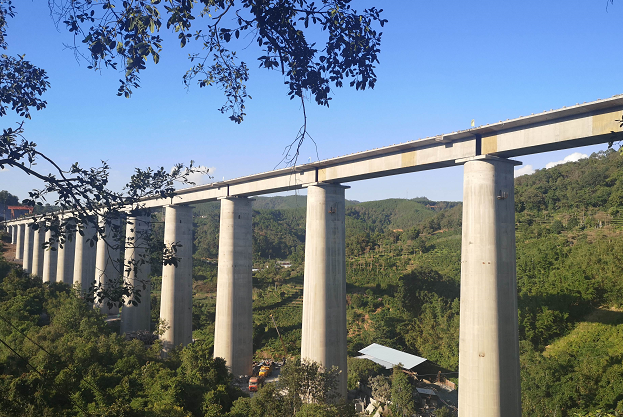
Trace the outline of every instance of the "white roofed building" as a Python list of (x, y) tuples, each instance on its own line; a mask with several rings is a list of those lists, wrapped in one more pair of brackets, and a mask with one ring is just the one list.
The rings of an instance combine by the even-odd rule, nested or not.
[(358, 359), (368, 359), (388, 369), (392, 369), (394, 366), (398, 365), (407, 370), (411, 370), (417, 366), (427, 361), (427, 359), (388, 347), (374, 343), (360, 350), (361, 356), (355, 357)]

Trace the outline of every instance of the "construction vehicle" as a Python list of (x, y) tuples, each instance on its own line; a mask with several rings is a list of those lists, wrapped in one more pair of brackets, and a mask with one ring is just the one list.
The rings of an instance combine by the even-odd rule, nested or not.
[(259, 387), (263, 386), (264, 382), (264, 377), (258, 376), (254, 376), (249, 379), (249, 384), (248, 388), (250, 392), (257, 392), (259, 388)]
[(261, 367), (259, 373), (259, 377), (263, 377), (263, 378), (267, 377), (271, 375), (274, 369), (274, 362), (272, 361), (268, 361), (262, 366)]

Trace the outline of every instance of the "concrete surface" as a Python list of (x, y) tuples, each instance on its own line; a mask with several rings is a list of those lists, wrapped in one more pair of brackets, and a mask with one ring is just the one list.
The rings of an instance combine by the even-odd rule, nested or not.
[(496, 159), (482, 159), (466, 162), (464, 168), (464, 186), (461, 271), (459, 362), (459, 417), (521, 417), (521, 392), (520, 388), (515, 239), (514, 182), (514, 165), (511, 161)]
[(121, 334), (143, 330), (150, 331), (151, 314), (150, 297), (151, 288), (149, 275), (151, 270), (147, 248), (151, 222), (149, 216), (144, 216), (136, 217), (132, 216), (127, 218), (126, 227), (126, 244), (124, 261), (125, 263), (124, 274), (126, 282), (128, 282), (136, 289), (140, 290), (140, 297), (138, 305), (134, 306), (126, 302), (121, 311), (121, 321), (120, 328)]
[[(69, 285), (73, 285), (74, 258), (75, 258), (75, 232), (66, 232), (64, 237), (65, 241), (58, 248), (57, 263), (56, 282), (62, 282)], [(72, 220), (68, 220), (68, 223), (71, 224)]]
[(21, 260), (23, 259), (24, 242), (24, 238), (25, 224), (22, 222), (17, 225), (16, 236), (16, 259)]
[[(113, 231), (113, 227), (119, 224), (119, 219), (113, 219), (107, 223), (102, 215), (98, 219), (100, 227), (104, 227), (104, 238), (99, 238), (97, 242), (95, 270), (95, 279), (96, 283), (103, 288), (110, 288), (121, 276), (123, 266), (120, 260), (119, 242), (116, 241)], [(108, 307), (107, 302), (107, 298), (94, 305), (105, 315), (114, 315), (119, 313), (118, 306)]]
[(307, 204), (303, 304), (301, 359), (309, 359), (320, 363), (326, 368), (337, 366), (340, 370), (338, 392), (345, 400), (347, 392), (347, 355), (345, 242), (345, 191), (346, 187), (336, 184), (323, 184), (319, 183), (308, 187)]
[(41, 277), (43, 276), (44, 254), (44, 250), (42, 247), (45, 237), (45, 232), (44, 225), (40, 224), (38, 229), (33, 232), (33, 252), (32, 259), (31, 274)]
[(32, 273), (33, 242), (34, 244), (34, 231), (30, 225), (31, 224), (26, 224), (25, 227), (24, 239), (23, 258), (23, 262), (22, 266), (25, 272)]
[(163, 265), (160, 319), (166, 324), (167, 328), (161, 338), (165, 351), (180, 345), (184, 346), (192, 342), (192, 250), (193, 246), (192, 215), (192, 207), (186, 206), (165, 206), (165, 220), (164, 243), (167, 248), (174, 244), (180, 244), (177, 249), (178, 265)]
[[(527, 116), (457, 132), (415, 140), (296, 166), (296, 168), (286, 168), (208, 184), (176, 191), (175, 204), (190, 204), (235, 196), (250, 196), (299, 189), (315, 182), (341, 183), (452, 166), (455, 160), (473, 157), (482, 154), (506, 157), (512, 157), (548, 151), (577, 147), (623, 139), (623, 133), (616, 122), (623, 108), (623, 95)], [(168, 204), (168, 200), (154, 197), (145, 200), (146, 207), (159, 207)], [(403, 139), (391, 139), (397, 143)]]
[[(42, 278), (43, 282), (56, 282), (57, 260), (57, 243), (53, 242), (52, 244), (48, 245), (44, 251), (44, 257), (42, 274)], [(52, 231), (48, 229), (45, 233), (44, 238), (45, 242), (49, 242), (52, 237)]]
[(233, 375), (251, 375), (253, 351), (252, 285), (252, 200), (245, 198), (228, 198), (221, 201), (217, 293), (215, 327), (214, 356), (224, 358)]
[(76, 233), (75, 240), (75, 252), (73, 270), (73, 285), (76, 285), (80, 288), (81, 294), (87, 294), (95, 282), (96, 270), (97, 243), (92, 244), (92, 240), (96, 238), (96, 229), (95, 224), (84, 224), (82, 230), (84, 234)]

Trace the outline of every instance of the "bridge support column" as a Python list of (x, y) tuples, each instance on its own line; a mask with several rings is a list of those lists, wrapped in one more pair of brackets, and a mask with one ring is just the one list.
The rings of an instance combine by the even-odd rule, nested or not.
[[(116, 238), (115, 233), (119, 225), (119, 219), (105, 219), (104, 216), (98, 216), (99, 226), (104, 228), (104, 238), (98, 236), (96, 257), (95, 276), (96, 285), (104, 289), (109, 289), (116, 285), (120, 284), (119, 280), (122, 273), (123, 265), (120, 260), (120, 251), (118, 239)], [(103, 299), (95, 304), (103, 314), (110, 315), (115, 315), (119, 313), (119, 309), (116, 305), (110, 309), (107, 305), (107, 299)]]
[(79, 286), (81, 295), (86, 295), (95, 282), (96, 256), (97, 252), (96, 233), (95, 223), (87, 223), (82, 226), (83, 236), (78, 231), (75, 236), (75, 252), (73, 270), (73, 285)]
[(192, 222), (192, 206), (165, 206), (165, 220), (164, 243), (166, 249), (177, 243), (181, 244), (173, 255), (177, 258), (177, 266), (173, 264), (163, 265), (160, 319), (167, 327), (161, 338), (165, 351), (177, 346), (189, 344), (192, 340), (192, 249), (193, 245)]
[(56, 282), (61, 282), (69, 285), (73, 285), (73, 274), (75, 254), (75, 236), (74, 229), (75, 225), (74, 220), (67, 220), (67, 229), (64, 234), (64, 242), (58, 248), (58, 252), (56, 278)]
[(514, 192), (514, 168), (516, 162), (493, 157), (485, 156), (465, 162), (464, 177), (460, 311), (459, 373), (459, 417), (521, 417), (521, 405), (516, 270)]
[(151, 269), (147, 253), (147, 239), (149, 235), (151, 222), (149, 216), (128, 216), (126, 226), (126, 244), (124, 262), (124, 275), (129, 283), (136, 289), (140, 290), (140, 299), (138, 305), (127, 304), (122, 307), (121, 318), (121, 326), (120, 330), (122, 334), (138, 331), (149, 331), (151, 319), (150, 296), (150, 273)]
[(33, 235), (33, 244), (32, 259), (31, 274), (41, 277), (43, 276), (44, 255), (45, 251), (42, 247), (44, 241), (45, 235), (45, 223), (39, 223), (37, 230), (34, 230)]
[(23, 268), (25, 272), (32, 273), (32, 264), (34, 232), (29, 222), (28, 224), (25, 224), (24, 242), (23, 261)]
[(17, 233), (18, 225), (12, 225), (11, 227), (10, 225), (11, 231), (11, 242), (12, 244), (16, 244), (17, 242)]
[(218, 269), (217, 296), (215, 327), (214, 357), (223, 357), (234, 376), (251, 375), (253, 351), (252, 282), (252, 199), (234, 197), (221, 199)]
[(25, 224), (22, 223), (17, 225), (16, 242), (16, 250), (15, 259), (18, 260), (23, 260), (24, 244), (24, 240)]
[[(57, 242), (55, 241), (45, 247), (47, 248), (44, 251), (44, 258), (43, 265), (42, 278), (43, 282), (56, 282), (57, 260)], [(45, 242), (50, 242), (52, 235), (52, 231), (48, 229), (45, 233)]]
[(347, 353), (345, 243), (345, 192), (346, 186), (318, 183), (308, 186), (306, 230), (302, 331), (301, 357), (318, 362), (328, 369), (336, 365), (341, 372), (339, 379), (338, 392), (345, 400), (347, 391)]

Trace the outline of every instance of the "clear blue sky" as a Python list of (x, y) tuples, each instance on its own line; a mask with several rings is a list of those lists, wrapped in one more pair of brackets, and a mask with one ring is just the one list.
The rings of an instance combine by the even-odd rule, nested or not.
[[(330, 109), (308, 103), (308, 129), (318, 145), (318, 156), (323, 159), (468, 128), (473, 118), (480, 125), (623, 93), (619, 77), (623, 56), (620, 46), (623, 1), (617, 0), (606, 9), (607, 1), (453, 1), (392, 0), (388, 1), (353, 1), (356, 9), (373, 4), (383, 8), (389, 23), (385, 26), (376, 89), (362, 92), (347, 88), (333, 89)], [(47, 70), (52, 87), (44, 96), (49, 106), (26, 123), (26, 138), (37, 143), (40, 150), (67, 168), (76, 161), (87, 168), (105, 159), (112, 167), (112, 186), (119, 189), (128, 179), (134, 167), (168, 167), (191, 160), (214, 169), (216, 179), (227, 179), (272, 170), (281, 158), (282, 150), (294, 137), (303, 121), (298, 102), (288, 100), (281, 73), (257, 69), (254, 46), (243, 52), (252, 71), (247, 91), (254, 98), (248, 102), (246, 120), (238, 126), (217, 111), (224, 101), (220, 90), (209, 88), (184, 90), (181, 77), (191, 64), (185, 58), (191, 49), (180, 49), (176, 40), (167, 34), (159, 65), (150, 65), (142, 77), (142, 86), (129, 100), (115, 96), (121, 74), (109, 69), (99, 73), (88, 70), (84, 61), (78, 63), (62, 43), (72, 43), (72, 37), (64, 30), (56, 31), (45, 1), (20, 0), (16, 5), (18, 16), (9, 22), (9, 54), (25, 53), (28, 60)], [(462, 167), (458, 167), (352, 183), (346, 198), (364, 201), (395, 197), (425, 196), (437, 200), (462, 200)], [(24, 198), (39, 182), (14, 169), (0, 171), (0, 188)], [(604, 149), (605, 145), (520, 158), (524, 164), (538, 170), (575, 152), (587, 154)], [(316, 160), (315, 148), (309, 141), (302, 150), (301, 161)], [(1, 118), (3, 129), (18, 120), (13, 117)]]

